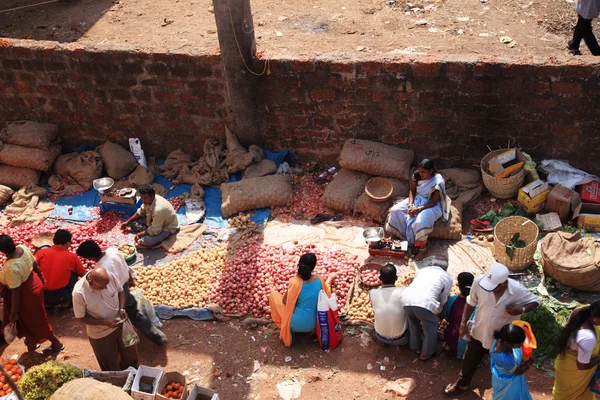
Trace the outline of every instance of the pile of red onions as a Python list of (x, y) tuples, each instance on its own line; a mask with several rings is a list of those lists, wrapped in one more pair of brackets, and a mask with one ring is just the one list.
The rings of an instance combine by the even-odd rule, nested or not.
[(285, 222), (289, 222), (293, 219), (309, 219), (320, 213), (332, 213), (332, 211), (323, 205), (321, 199), (325, 186), (316, 182), (316, 176), (309, 174), (296, 176), (294, 181), (295, 185), (293, 189), (293, 197), (294, 201), (289, 206), (281, 207), (277, 207), (272, 210), (272, 215)]
[(171, 204), (176, 212), (182, 207), (183, 203), (182, 203), (180, 198), (178, 197), (173, 197), (168, 200)]
[(374, 269), (366, 269), (360, 273), (361, 280), (365, 285), (370, 286), (376, 286), (381, 284), (381, 281), (379, 277), (379, 272)]
[(317, 266), (314, 273), (320, 275), (325, 281), (330, 273), (336, 272), (337, 276), (332, 285), (332, 291), (336, 294), (340, 309), (345, 305), (348, 290), (356, 274), (360, 264), (357, 260), (357, 256), (339, 251), (325, 251), (316, 249), (314, 245), (301, 245), (288, 250), (278, 246), (271, 246), (252, 241), (241, 244), (237, 247), (235, 255), (228, 256), (222, 276), (211, 289), (210, 295), (212, 300), (223, 307), (225, 312), (229, 314), (241, 314), (262, 317), (268, 316), (270, 312), (268, 296), (273, 289), (283, 294), (287, 289), (289, 279), (296, 276), (298, 262), (301, 255), (310, 252), (315, 253), (317, 257)]

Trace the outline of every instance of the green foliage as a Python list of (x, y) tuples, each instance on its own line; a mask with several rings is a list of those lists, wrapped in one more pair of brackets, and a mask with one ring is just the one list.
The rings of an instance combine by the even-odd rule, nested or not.
[(18, 384), (18, 386), (26, 400), (47, 400), (62, 386), (69, 381), (83, 377), (83, 373), (81, 369), (71, 365), (54, 361), (50, 361), (31, 368), (25, 372)]
[(510, 244), (506, 246), (506, 253), (509, 257), (512, 262), (512, 260), (514, 255), (515, 249), (520, 248), (525, 248), (527, 245), (525, 241), (524, 240), (520, 240), (520, 232), (516, 232), (511, 239), (511, 243)]

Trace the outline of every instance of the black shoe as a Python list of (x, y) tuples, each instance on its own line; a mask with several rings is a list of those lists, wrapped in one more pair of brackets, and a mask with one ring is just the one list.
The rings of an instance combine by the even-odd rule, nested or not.
[(568, 43), (568, 50), (574, 55), (581, 55), (581, 53), (578, 47), (576, 47), (573, 40), (570, 40)]

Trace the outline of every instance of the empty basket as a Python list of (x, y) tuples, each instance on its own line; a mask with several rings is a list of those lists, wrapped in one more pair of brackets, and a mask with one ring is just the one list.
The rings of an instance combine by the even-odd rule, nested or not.
[(393, 186), (392, 182), (388, 179), (381, 177), (370, 178), (365, 187), (365, 191), (372, 200), (376, 202), (384, 202), (390, 199), (392, 195), (393, 191)]

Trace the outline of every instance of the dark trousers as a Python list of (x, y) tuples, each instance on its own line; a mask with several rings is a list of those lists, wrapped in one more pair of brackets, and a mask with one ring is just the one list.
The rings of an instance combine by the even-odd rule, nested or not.
[(600, 55), (600, 47), (595, 36), (593, 32), (591, 19), (585, 19), (580, 15), (578, 15), (578, 21), (575, 28), (572, 42), (570, 44), (571, 49), (579, 49), (581, 41), (584, 40), (591, 53), (595, 56)]
[(166, 339), (166, 337), (163, 332), (153, 325), (147, 317), (139, 311), (136, 299), (131, 295), (128, 284), (123, 286), (127, 297), (126, 311), (130, 320), (133, 325), (155, 344), (163, 344)]
[(489, 350), (484, 348), (481, 342), (471, 337), (468, 343), (464, 359), (463, 360), (459, 378), (456, 385), (460, 387), (469, 387), (476, 370), (485, 354), (489, 353)]
[(49, 291), (44, 291), (44, 301), (45, 305), (50, 306), (54, 306), (61, 303), (70, 302), (72, 299), (72, 292), (74, 287), (78, 280), (79, 276), (73, 272), (71, 272), (69, 282), (66, 287), (57, 290)]
[(102, 371), (120, 371), (132, 367), (137, 368), (139, 364), (138, 359), (137, 345), (125, 347), (122, 338), (122, 329), (123, 325), (119, 324), (118, 328), (112, 333), (102, 338), (96, 339), (89, 338), (89, 341)]

